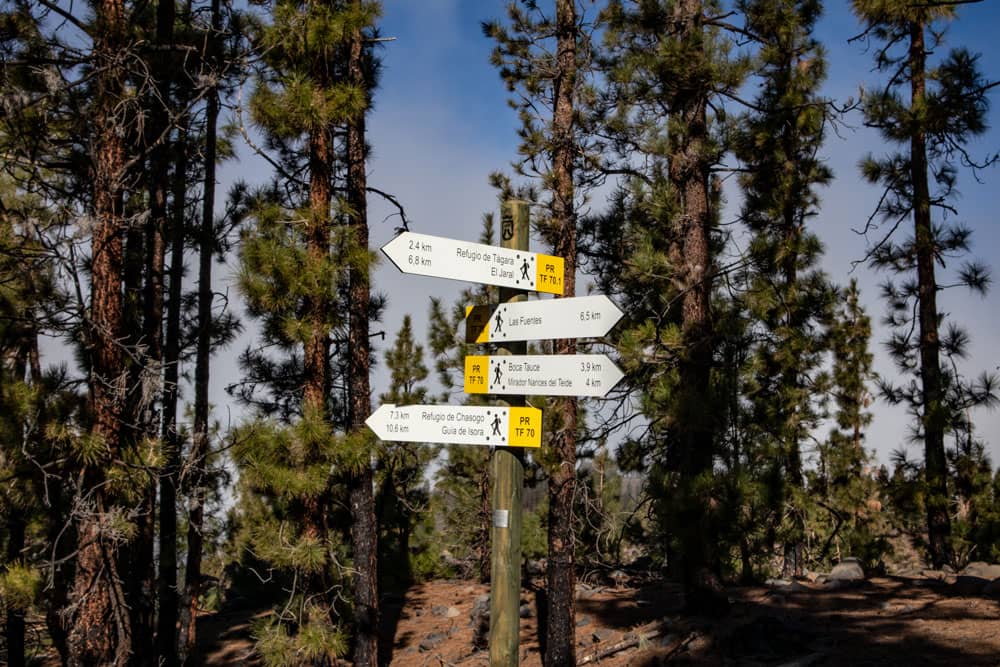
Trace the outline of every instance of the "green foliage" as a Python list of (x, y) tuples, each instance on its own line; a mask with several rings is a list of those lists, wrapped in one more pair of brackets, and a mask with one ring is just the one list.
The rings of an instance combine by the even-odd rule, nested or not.
[(308, 623), (300, 627), (294, 632), (290, 632), (287, 625), (272, 617), (258, 620), (253, 630), (257, 650), (267, 667), (307, 667), (318, 664), (334, 664), (338, 658), (347, 653), (347, 637), (338, 629), (330, 624), (323, 610), (307, 605), (300, 616), (310, 619)]
[(548, 553), (547, 518), (548, 509), (547, 503), (543, 502), (531, 511), (525, 510), (522, 515), (522, 523), (521, 546), (522, 559), (529, 559), (536, 560), (545, 558)]
[(22, 563), (7, 564), (5, 571), (0, 576), (0, 601), (7, 610), (13, 610), (26, 611), (38, 601), (43, 583), (43, 575), (39, 569)]
[(961, 565), (974, 560), (993, 562), (1000, 560), (1000, 469), (994, 476), (991, 459), (985, 452), (985, 444), (969, 432), (958, 439), (955, 448), (949, 452), (949, 465), (954, 483), (955, 503), (956, 509), (953, 526), (952, 545), (957, 563)]
[(864, 447), (866, 426), (872, 421), (868, 411), (872, 398), (868, 386), (874, 377), (871, 354), (868, 348), (871, 331), (870, 321), (862, 306), (856, 280), (840, 296), (840, 304), (828, 333), (833, 357), (830, 388), (836, 408), (833, 416), (836, 424), (826, 441), (820, 444), (818, 466), (808, 474), (808, 488), (813, 501), (807, 526), (813, 546), (811, 556), (816, 566), (827, 566), (849, 555), (860, 558), (870, 567), (878, 566), (889, 547), (885, 538), (891, 529), (881, 512), (885, 499), (878, 480), (872, 473), (874, 462)]
[[(861, 175), (882, 190), (878, 205), (863, 231), (874, 233), (882, 222), (889, 230), (879, 232), (866, 257), (873, 267), (889, 274), (881, 289), (887, 305), (886, 325), (892, 329), (887, 345), (904, 382), (880, 381), (881, 394), (889, 403), (904, 405), (912, 416), (912, 439), (924, 441), (924, 469), (930, 557), (938, 567), (950, 558), (950, 516), (954, 495), (949, 486), (944, 439), (949, 436), (960, 441), (971, 407), (994, 404), (997, 379), (988, 373), (971, 382), (963, 377), (959, 367), (969, 336), (942, 315), (940, 301), (946, 288), (962, 286), (983, 295), (990, 281), (987, 266), (977, 261), (954, 262), (970, 253), (970, 229), (952, 221), (960, 168), (969, 168), (975, 172), (1000, 161), (1000, 153), (989, 154), (980, 163), (966, 150), (971, 140), (985, 132), (989, 85), (978, 70), (978, 58), (962, 49), (943, 51), (944, 22), (955, 15), (954, 5), (933, 3), (918, 5), (897, 0), (856, 0), (854, 10), (867, 24), (867, 30), (885, 44), (876, 51), (876, 67), (887, 76), (886, 83), (864, 94), (861, 100), (866, 125), (875, 129), (895, 149), (883, 156), (868, 155), (861, 160)], [(913, 218), (912, 236), (899, 231), (904, 221)]]
[(751, 352), (741, 390), (746, 395), (747, 432), (741, 456), (773, 461), (773, 465), (741, 467), (741, 473), (766, 487), (762, 496), (775, 504), (761, 519), (780, 522), (765, 529), (784, 546), (786, 574), (801, 572), (805, 517), (810, 511), (811, 495), (804, 493), (803, 450), (822, 417), (826, 378), (822, 370), (828, 345), (823, 334), (835, 296), (835, 290), (818, 266), (823, 249), (815, 233), (806, 225), (818, 215), (818, 189), (829, 182), (833, 175), (818, 156), (828, 120), (829, 102), (818, 96), (826, 68), (823, 50), (811, 33), (821, 11), (819, 2), (760, 2), (749, 0), (741, 3), (748, 29), (760, 45), (754, 67), (762, 82), (751, 111), (737, 119), (732, 132), (734, 152), (747, 169), (739, 178), (744, 198), (741, 217), (751, 235), (746, 254), (747, 266), (740, 276), (746, 288), (740, 297), (744, 308)]
[[(431, 519), (428, 508), (429, 500), (425, 479), (428, 465), (438, 454), (441, 448), (431, 443), (380, 443), (379, 466), (377, 477), (379, 492), (376, 502), (380, 531), (380, 553), (389, 562), (395, 562), (402, 566), (384, 574), (383, 578), (405, 586), (411, 580), (423, 580), (439, 571), (440, 556), (432, 541), (419, 541), (414, 545), (411, 539), (419, 524)], [(402, 405), (427, 403), (427, 389), (422, 383), (430, 373), (424, 363), (423, 347), (414, 342), (411, 316), (406, 315), (392, 348), (386, 351), (385, 357), (391, 376), (389, 391), (381, 395), (381, 402)]]
[(579, 522), (577, 545), (579, 562), (594, 565), (623, 563), (626, 551), (645, 550), (644, 539), (636, 539), (637, 531), (641, 533), (643, 528), (641, 518), (634, 514), (640, 499), (638, 494), (627, 495), (626, 481), (613, 457), (606, 446), (601, 446), (589, 461), (585, 461), (578, 469), (575, 504)]
[(368, 29), (381, 12), (378, 2), (362, 2), (358, 8), (351, 3), (321, 3), (284, 0), (275, 4), (270, 24), (256, 26), (256, 44), (268, 66), (266, 73), (259, 78), (249, 104), (254, 120), (274, 138), (285, 140), (297, 139), (304, 133), (325, 132), (332, 126), (346, 121), (364, 112), (368, 105), (368, 91), (358, 89), (344, 80), (346, 49), (354, 29)]

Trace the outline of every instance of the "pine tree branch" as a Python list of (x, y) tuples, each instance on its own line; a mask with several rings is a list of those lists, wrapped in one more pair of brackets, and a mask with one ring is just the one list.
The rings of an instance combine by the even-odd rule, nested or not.
[(68, 22), (72, 24), (85, 34), (92, 37), (90, 32), (90, 28), (71, 13), (48, 0), (38, 0), (39, 4), (61, 17)]
[[(397, 209), (397, 213), (392, 215), (399, 215), (401, 222), (401, 227), (396, 228), (397, 233), (404, 231), (409, 231), (409, 221), (406, 215), (404, 208), (395, 196), (381, 190), (372, 186), (366, 186), (366, 191), (376, 194), (380, 196), (391, 204)], [(391, 215), (384, 219), (389, 220)]]

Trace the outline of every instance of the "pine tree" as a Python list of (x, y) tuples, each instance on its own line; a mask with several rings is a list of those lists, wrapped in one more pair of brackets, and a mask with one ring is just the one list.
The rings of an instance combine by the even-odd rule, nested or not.
[(710, 175), (723, 150), (712, 133), (714, 119), (708, 107), (721, 91), (734, 91), (742, 76), (742, 68), (727, 59), (725, 40), (707, 18), (714, 13), (714, 4), (697, 0), (679, 0), (666, 2), (643, 2), (627, 9), (622, 2), (612, 2), (606, 13), (613, 114), (605, 121), (616, 148), (627, 155), (641, 154), (643, 160), (622, 160), (618, 169), (631, 176), (626, 195), (617, 197), (605, 219), (606, 227), (623, 226), (611, 241), (615, 251), (624, 251), (624, 270), (613, 265), (635, 294), (632, 326), (619, 328), (621, 356), (636, 387), (641, 387), (642, 408), (653, 424), (643, 445), (651, 463), (650, 483), (665, 534), (664, 551), (674, 553), (679, 562), (671, 560), (684, 582), (689, 607), (714, 609), (726, 603), (718, 594), (720, 556), (715, 534), (713, 465), (718, 449), (712, 379), (714, 331), (711, 303), (715, 270), (713, 230), (717, 222), (717, 192)]
[[(135, 526), (128, 522), (124, 504), (119, 504), (107, 482), (115, 479), (113, 464), (126, 459), (122, 428), (125, 418), (127, 369), (125, 356), (119, 342), (129, 336), (125, 328), (125, 296), (121, 288), (125, 270), (123, 237), (125, 229), (124, 187), (130, 154), (121, 128), (127, 117), (125, 60), (121, 56), (128, 48), (128, 13), (122, 0), (102, 0), (94, 3), (91, 61), (94, 73), (90, 121), (94, 129), (87, 149), (92, 197), (93, 230), (91, 237), (91, 302), (86, 336), (89, 355), (90, 389), (93, 418), (90, 447), (79, 455), (83, 484), (79, 491), (83, 505), (76, 527), (78, 544), (68, 621), (70, 664), (126, 665), (131, 647), (132, 628), (122, 586), (121, 547), (134, 533)], [(135, 489), (127, 489), (122, 501), (136, 503)]]
[[(24, 231), (31, 227), (19, 224), (14, 220), (45, 219), (44, 209), (36, 199), (21, 192), (5, 177), (0, 182), (0, 198), (5, 203), (0, 215), (0, 479), (0, 517), (0, 598), (5, 615), (4, 631), (7, 665), (21, 667), (26, 664), (26, 614), (41, 600), (42, 566), (31, 557), (32, 527), (46, 521), (37, 500), (44, 492), (45, 474), (58, 464), (44, 448), (45, 415), (52, 413), (45, 403), (55, 404), (56, 388), (43, 377), (40, 365), (38, 339), (43, 326), (41, 300), (58, 296), (53, 292), (52, 265), (41, 245)], [(50, 522), (66, 519), (59, 508), (49, 507)]]
[[(252, 378), (243, 395), (286, 423), (258, 421), (238, 433), (236, 451), (248, 490), (269, 499), (250, 538), (256, 557), (269, 562), (294, 580), (294, 610), (258, 633), (258, 647), (268, 664), (286, 664), (297, 650), (312, 664), (329, 664), (346, 650), (346, 639), (338, 626), (332, 583), (345, 575), (336, 568), (337, 537), (332, 531), (331, 503), (344, 500), (329, 471), (336, 470), (351, 489), (351, 506), (368, 470), (368, 497), (371, 483), (367, 438), (338, 435), (357, 424), (357, 400), (367, 401), (367, 368), (358, 370), (357, 355), (370, 356), (366, 320), (381, 304), (360, 303), (366, 321), (362, 328), (354, 315), (368, 266), (367, 231), (361, 233), (357, 221), (363, 215), (365, 186), (356, 173), (356, 138), (348, 128), (346, 146), (337, 146), (338, 129), (353, 127), (368, 105), (368, 87), (355, 73), (355, 47), (378, 13), (372, 3), (302, 3), (291, 1), (275, 3), (271, 25), (259, 26), (258, 47), (268, 67), (260, 76), (250, 104), (254, 115), (286, 166), (281, 170), (282, 188), (273, 187), (251, 208), (255, 224), (243, 238), (241, 283), (251, 315), (261, 320), (261, 336), (286, 358), (271, 359), (260, 349), (243, 356)], [(370, 647), (370, 629), (364, 625), (378, 616), (368, 591), (355, 589), (355, 662), (359, 643)], [(374, 565), (354, 540), (354, 578), (374, 582)], [(335, 207), (335, 168), (339, 160), (348, 166), (345, 203)], [(333, 337), (350, 337), (346, 357), (334, 362), (330, 350)], [(348, 404), (336, 401), (332, 389), (338, 380), (345, 386)], [(309, 178), (307, 184), (288, 176), (302, 168)], [(355, 508), (353, 525), (360, 522), (365, 508)], [(338, 295), (350, 303), (348, 312), (336, 301)], [(284, 544), (274, 544), (274, 534), (285, 535)], [(346, 224), (335, 226), (335, 211)]]
[[(201, 218), (198, 236), (198, 251), (197, 334), (195, 347), (194, 400), (191, 448), (182, 481), (188, 496), (188, 510), (187, 551), (184, 572), (184, 591), (179, 612), (180, 656), (185, 665), (195, 658), (198, 604), (201, 596), (202, 562), (204, 538), (207, 466), (210, 451), (209, 392), (210, 358), (217, 328), (213, 312), (212, 266), (218, 243), (214, 212), (216, 201), (216, 162), (219, 156), (218, 123), (221, 103), (219, 82), (225, 65), (223, 58), (223, 14), (220, 0), (212, 0), (210, 4), (210, 19), (205, 38), (204, 68), (216, 82), (206, 90), (203, 182)], [(174, 246), (171, 275), (171, 300), (179, 298), (183, 259), (181, 250)], [(176, 224), (174, 242), (179, 238), (181, 224)], [(179, 187), (175, 199), (182, 199)]]
[(856, 279), (841, 292), (841, 305), (833, 316), (828, 333), (832, 359), (830, 386), (835, 408), (833, 415), (836, 427), (832, 429), (827, 440), (820, 445), (818, 467), (809, 474), (809, 491), (818, 506), (815, 512), (817, 517), (812, 523), (816, 538), (822, 542), (814, 554), (813, 562), (826, 564), (834, 547), (838, 547), (838, 552), (861, 558), (873, 566), (879, 559), (882, 544), (874, 531), (878, 492), (876, 481), (870, 472), (871, 459), (864, 447), (865, 430), (873, 418), (868, 409), (873, 399), (868, 387), (875, 377), (872, 367), (873, 358), (868, 348), (871, 332), (870, 320), (863, 308)]
[[(956, 4), (948, 2), (911, 3), (904, 0), (854, 0), (854, 10), (867, 25), (863, 35), (883, 43), (876, 53), (876, 67), (889, 76), (884, 86), (862, 96), (865, 124), (878, 130), (886, 141), (900, 149), (881, 158), (869, 155), (862, 161), (862, 174), (870, 182), (884, 188), (878, 205), (863, 231), (877, 236), (868, 253), (872, 266), (903, 277), (900, 284), (890, 277), (882, 289), (890, 311), (885, 322), (895, 330), (888, 344), (902, 373), (913, 377), (907, 385), (883, 384), (883, 396), (890, 402), (908, 405), (924, 448), (924, 469), (929, 557), (935, 568), (952, 561), (950, 507), (945, 440), (953, 406), (949, 406), (948, 393), (956, 380), (942, 361), (942, 353), (959, 352), (968, 336), (955, 327), (942, 332), (943, 318), (938, 306), (938, 294), (948, 282), (957, 282), (982, 293), (990, 282), (987, 269), (970, 261), (956, 271), (956, 281), (942, 280), (936, 264), (969, 253), (970, 231), (962, 225), (933, 220), (933, 211), (952, 212), (959, 167), (979, 168), (997, 162), (997, 154), (977, 165), (965, 148), (970, 140), (986, 131), (987, 90), (997, 84), (984, 81), (978, 69), (978, 58), (964, 49), (953, 49), (933, 67), (927, 59), (942, 44), (942, 23), (954, 17)], [(900, 239), (900, 228), (912, 215), (913, 235)], [(994, 380), (984, 376), (980, 389), (988, 392)], [(887, 227), (879, 230), (879, 216)]]
[[(347, 424), (351, 436), (363, 442), (369, 433), (364, 422), (372, 412), (370, 390), (371, 346), (369, 332), (371, 308), (379, 302), (372, 299), (369, 272), (372, 261), (368, 246), (366, 116), (374, 83), (365, 24), (356, 22), (350, 29), (347, 68), (347, 83), (363, 96), (359, 108), (353, 110), (346, 122), (346, 204), (348, 209), (349, 241), (353, 249), (348, 266), (348, 317), (349, 321), (347, 377), (349, 406)], [(358, 456), (348, 475), (352, 520), (351, 539), (353, 563), (354, 646), (351, 656), (357, 667), (375, 667), (378, 659), (379, 601), (377, 581), (378, 563), (378, 531), (376, 523), (372, 468), (369, 456)], [(348, 8), (359, 15), (379, 13), (378, 5), (362, 0), (352, 0)]]
[[(484, 32), (497, 43), (491, 58), (511, 92), (517, 94), (511, 104), (517, 109), (522, 123), (520, 153), (523, 157), (514, 165), (518, 173), (539, 179), (545, 191), (549, 193), (540, 226), (555, 255), (565, 259), (564, 297), (575, 297), (577, 262), (576, 182), (586, 177), (587, 141), (581, 127), (580, 98), (587, 96), (586, 77), (593, 53), (575, 0), (556, 0), (554, 15), (544, 13), (533, 0), (508, 3), (506, 24), (496, 21), (483, 23)], [(551, 433), (552, 460), (548, 472), (548, 561), (547, 578), (546, 665), (575, 664), (575, 583), (573, 501), (575, 494), (579, 403), (573, 398), (553, 401), (553, 409), (546, 412), (558, 415)], [(576, 339), (555, 341), (553, 351), (557, 354), (576, 354)]]
[[(411, 536), (421, 512), (425, 511), (428, 499), (424, 482), (427, 467), (441, 449), (430, 443), (384, 443), (379, 454), (380, 491), (378, 516), (381, 537), (380, 554), (396, 564), (392, 572), (383, 573), (383, 580), (390, 578), (397, 584), (407, 585), (414, 579), (410, 548)], [(422, 384), (430, 374), (424, 363), (423, 347), (414, 342), (411, 316), (406, 315), (392, 348), (385, 352), (385, 363), (391, 373), (389, 390), (380, 396), (382, 404), (410, 405), (427, 403), (429, 390)]]
[(775, 514), (789, 518), (784, 533), (786, 576), (801, 574), (806, 496), (801, 449), (819, 420), (820, 373), (824, 350), (823, 324), (833, 300), (834, 290), (817, 266), (823, 249), (816, 235), (807, 228), (818, 212), (817, 188), (830, 182), (831, 173), (817, 155), (824, 139), (828, 104), (817, 92), (826, 75), (822, 49), (812, 34), (821, 9), (819, 1), (756, 2), (750, 0), (740, 3), (750, 33), (760, 45), (758, 72), (762, 85), (749, 114), (737, 121), (734, 151), (745, 167), (740, 179), (744, 197), (741, 217), (751, 234), (747, 255), (747, 307), (758, 333), (748, 398), (761, 441), (780, 463), (779, 488), (770, 490), (773, 498), (784, 506)]

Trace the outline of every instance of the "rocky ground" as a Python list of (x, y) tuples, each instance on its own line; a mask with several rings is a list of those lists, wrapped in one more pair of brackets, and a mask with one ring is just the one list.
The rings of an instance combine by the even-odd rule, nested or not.
[[(677, 587), (622, 573), (583, 577), (577, 589), (577, 664), (599, 664), (608, 667), (671, 665), (777, 665), (788, 667), (839, 665), (985, 665), (1000, 667), (1000, 566), (975, 562), (958, 574), (948, 571), (914, 571), (902, 576), (866, 577), (856, 562), (847, 560), (828, 574), (793, 581), (771, 580), (766, 585), (730, 588), (731, 613), (720, 618), (693, 618), (680, 615), (681, 596)], [(481, 612), (488, 608), (488, 587), (463, 581), (438, 581), (413, 586), (404, 593), (387, 595), (383, 603), (383, 635), (393, 640), (383, 644), (384, 664), (415, 667), (478, 666), (488, 664), (487, 651), (475, 649), (485, 622)], [(250, 612), (233, 609), (201, 618), (207, 665), (254, 664), (248, 633)], [(521, 666), (540, 667), (543, 650), (539, 643), (539, 618), (544, 619), (543, 579), (535, 579), (522, 593)]]

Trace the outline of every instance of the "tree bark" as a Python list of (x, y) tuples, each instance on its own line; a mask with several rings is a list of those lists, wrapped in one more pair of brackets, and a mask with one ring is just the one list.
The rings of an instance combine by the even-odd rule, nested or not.
[[(545, 666), (550, 667), (576, 664), (575, 613), (575, 541), (573, 500), (575, 496), (578, 404), (575, 398), (557, 399), (556, 407), (560, 429), (554, 436), (552, 442), (557, 465), (550, 473), (548, 487), (549, 500), (548, 521), (547, 613), (545, 655)], [(553, 144), (552, 165), (555, 184), (553, 195), (554, 254), (565, 259), (564, 297), (575, 297), (576, 249), (576, 228), (574, 175), (574, 99), (577, 77), (577, 43), (578, 31), (575, 0), (556, 0), (557, 72), (554, 82)], [(576, 339), (555, 340), (554, 351), (556, 355), (572, 355), (576, 353)]]
[[(358, 259), (358, 263), (351, 267), (349, 291), (349, 349), (348, 376), (350, 389), (349, 428), (353, 431), (365, 428), (364, 422), (371, 412), (370, 389), (370, 344), (369, 333), (370, 285), (367, 255), (369, 240), (367, 217), (365, 134), (366, 130), (365, 111), (361, 111), (347, 123), (347, 196)], [(364, 456), (362, 464), (349, 477), (350, 506), (353, 518), (351, 537), (354, 565), (353, 589), (354, 605), (354, 637), (353, 660), (355, 667), (373, 667), (377, 664), (379, 613), (377, 583), (377, 541), (378, 535), (374, 506), (372, 469)], [(348, 80), (367, 94), (369, 86), (364, 74), (362, 30), (358, 26), (352, 34), (348, 67)], [(360, 9), (362, 0), (354, 0), (354, 5)]]
[[(678, 269), (678, 286), (682, 294), (681, 311), (682, 352), (678, 365), (680, 394), (675, 435), (678, 449), (679, 511), (677, 531), (681, 547), (681, 570), (688, 606), (697, 607), (710, 600), (718, 586), (708, 534), (704, 525), (705, 499), (699, 496), (697, 479), (711, 470), (715, 448), (710, 401), (710, 376), (713, 346), (710, 307), (712, 284), (710, 240), (709, 181), (707, 105), (708, 83), (698, 78), (691, 78), (682, 83), (674, 98), (673, 111), (681, 131), (672, 133), (668, 177), (679, 198), (679, 210), (674, 216), (670, 254), (672, 262)], [(690, 59), (705, 59), (701, 0), (682, 0), (675, 6), (673, 22), (677, 29), (677, 38)]]
[[(156, 42), (160, 50), (153, 59), (153, 98), (150, 113), (151, 139), (155, 144), (151, 147), (149, 187), (150, 210), (145, 308), (145, 336), (147, 341), (149, 362), (159, 373), (164, 364), (170, 364), (173, 377), (170, 387), (164, 386), (162, 394), (162, 423), (159, 435), (165, 456), (165, 465), (159, 477), (160, 504), (159, 509), (160, 538), (159, 543), (158, 599), (159, 607), (156, 630), (156, 647), (159, 663), (165, 667), (174, 667), (177, 663), (176, 629), (178, 600), (177, 581), (177, 512), (176, 507), (177, 481), (180, 462), (180, 445), (176, 425), (179, 346), (175, 337), (170, 359), (164, 359), (162, 324), (164, 304), (165, 232), (168, 223), (167, 198), (169, 179), (169, 144), (164, 135), (169, 131), (171, 64), (168, 50), (172, 43), (175, 14), (174, 0), (159, 0), (157, 5)], [(179, 325), (179, 293), (175, 301), (174, 262), (183, 262), (183, 228), (179, 234), (176, 225), (171, 234), (172, 249), (170, 318)], [(136, 659), (140, 656), (139, 641), (134, 641)], [(148, 652), (151, 648), (146, 644), (143, 649)]]
[[(310, 219), (308, 223), (306, 243), (309, 259), (319, 267), (329, 253), (331, 189), (334, 155), (331, 136), (325, 127), (312, 132), (309, 143), (310, 201)], [(303, 414), (311, 412), (325, 417), (327, 398), (330, 383), (328, 366), (330, 339), (327, 315), (331, 307), (328, 294), (312, 294), (306, 307), (310, 333), (304, 349), (303, 394)]]
[[(124, 291), (123, 340), (127, 353), (122, 361), (127, 371), (125, 404), (121, 429), (122, 449), (138, 451), (152, 424), (148, 409), (147, 396), (144, 386), (151, 359), (143, 319), (143, 280), (146, 255), (148, 224), (145, 228), (129, 224), (126, 233), (123, 275)], [(146, 469), (136, 469), (131, 473), (142, 478), (141, 497), (130, 510), (134, 511), (135, 535), (129, 542), (120, 547), (122, 570), (130, 574), (124, 579), (126, 602), (131, 617), (132, 637), (132, 660), (139, 663), (150, 662), (153, 642), (155, 603), (153, 596), (155, 576), (154, 554), (156, 491), (154, 471)]]
[[(918, 118), (911, 140), (911, 172), (919, 305), (920, 360), (923, 400), (923, 421), (925, 448), (925, 473), (927, 489), (928, 546), (933, 567), (938, 568), (951, 562), (950, 523), (944, 436), (946, 413), (944, 405), (939, 353), (938, 312), (936, 304), (937, 285), (935, 274), (935, 240), (931, 219), (926, 140), (922, 118)], [(910, 28), (909, 63), (911, 83), (911, 111), (923, 115), (926, 91), (926, 57), (923, 21), (911, 21)]]
[(178, 134), (175, 167), (173, 177), (173, 206), (170, 239), (171, 246), (169, 276), (169, 287), (164, 355), (164, 386), (162, 438), (168, 459), (160, 486), (160, 528), (161, 540), (159, 593), (160, 597), (160, 612), (157, 637), (158, 656), (168, 665), (178, 665), (177, 625), (179, 610), (177, 563), (177, 497), (180, 469), (181, 442), (177, 428), (177, 418), (179, 399), (182, 298), (184, 267), (185, 208), (186, 202), (188, 155), (186, 144), (187, 126), (183, 125)]
[[(123, 336), (123, 298), (121, 287), (123, 260), (123, 183), (126, 151), (115, 109), (123, 95), (125, 76), (120, 56), (125, 47), (125, 20), (123, 0), (102, 0), (94, 4), (95, 22), (93, 53), (95, 72), (94, 111), (93, 117), (94, 137), (90, 150), (94, 219), (91, 267), (92, 297), (88, 335), (91, 357), (90, 395), (93, 418), (93, 435), (103, 441), (108, 461), (119, 457), (126, 376), (120, 344)], [(112, 509), (101, 466), (85, 465), (81, 471), (77, 518), (78, 545), (75, 575), (68, 612), (70, 667), (99, 664), (125, 666), (130, 650), (131, 626), (119, 576), (118, 547), (104, 527), (105, 512)]]

